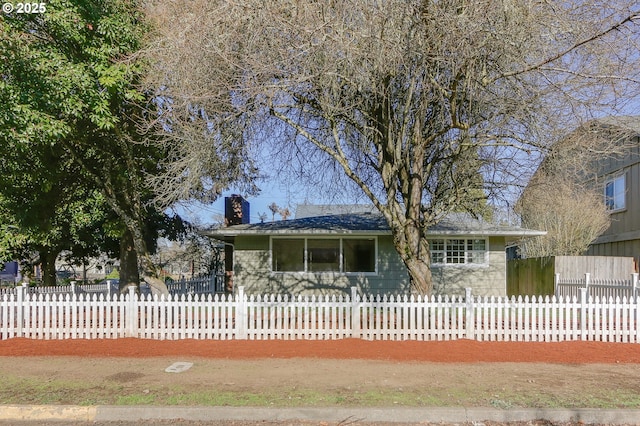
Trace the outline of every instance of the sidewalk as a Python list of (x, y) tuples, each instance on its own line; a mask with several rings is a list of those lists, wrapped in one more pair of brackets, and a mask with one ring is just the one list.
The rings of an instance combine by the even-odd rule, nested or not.
[(287, 420), (300, 420), (336, 422), (349, 421), (388, 422), (425, 422), (436, 423), (443, 422), (456, 423), (490, 421), (505, 422), (544, 420), (555, 422), (574, 422), (584, 424), (640, 425), (640, 409), (599, 410), (601, 409), (517, 409), (503, 410), (491, 408), (439, 407), (419, 408), (357, 408), (274, 408), (240, 407), (122, 406), (50, 406), (0, 405), (0, 420), (7, 421), (129, 421), (159, 419), (165, 420), (180, 419), (195, 421), (228, 420), (280, 421)]

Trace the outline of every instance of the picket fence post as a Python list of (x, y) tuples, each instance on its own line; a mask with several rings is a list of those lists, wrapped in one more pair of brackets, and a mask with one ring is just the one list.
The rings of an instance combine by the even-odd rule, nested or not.
[(351, 336), (349, 337), (356, 338), (361, 338), (361, 324), (360, 313), (359, 298), (357, 290), (357, 287), (353, 286), (351, 288)]
[(633, 293), (634, 301), (636, 301), (637, 303), (638, 292), (640, 289), (638, 288), (639, 280), (639, 274), (637, 273), (632, 273), (632, 279)]
[(17, 297), (16, 312), (16, 324), (15, 337), (27, 337), (23, 335), (24, 331), (24, 305), (26, 304), (28, 297), (28, 283), (23, 283), (21, 287), (16, 292)]
[(588, 287), (580, 289), (580, 301), (581, 305), (580, 310), (580, 324), (581, 340), (586, 340), (587, 326), (588, 318), (587, 313), (587, 309), (589, 298)]
[(466, 339), (475, 339), (475, 309), (474, 304), (472, 298), (472, 289), (468, 286), (465, 290), (465, 294), (466, 314), (465, 318), (466, 326)]
[(556, 297), (557, 299), (559, 296), (559, 289), (560, 275), (559, 273), (555, 273), (554, 276), (554, 294)]
[(125, 333), (126, 337), (137, 337), (136, 334), (137, 332), (136, 325), (138, 321), (138, 310), (136, 304), (136, 292), (135, 294), (136, 286), (129, 286), (128, 289), (129, 290), (127, 304), (126, 302), (125, 317)]
[(238, 293), (235, 300), (236, 320), (236, 339), (247, 339), (247, 329), (248, 325), (247, 310), (247, 298), (244, 292), (244, 286), (238, 286)]

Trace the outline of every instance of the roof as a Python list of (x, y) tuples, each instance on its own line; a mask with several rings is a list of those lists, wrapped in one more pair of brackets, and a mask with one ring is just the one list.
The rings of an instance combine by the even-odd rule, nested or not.
[(296, 208), (296, 213), (295, 218), (298, 219), (312, 217), (316, 217), (332, 215), (351, 214), (356, 214), (375, 213), (376, 211), (375, 207), (370, 204), (299, 204)]
[[(291, 220), (229, 226), (203, 232), (203, 235), (221, 239), (239, 236), (262, 235), (391, 235), (391, 230), (383, 216), (378, 213), (361, 213), (357, 214), (340, 214), (298, 218)], [(428, 234), (435, 236), (494, 236), (519, 237), (545, 235), (544, 231), (531, 230), (513, 226), (491, 224), (484, 221), (472, 218), (469, 214), (458, 213), (449, 215), (428, 230)]]
[(593, 121), (597, 125), (601, 125), (621, 128), (636, 134), (636, 135), (640, 135), (640, 116), (610, 116), (602, 118)]

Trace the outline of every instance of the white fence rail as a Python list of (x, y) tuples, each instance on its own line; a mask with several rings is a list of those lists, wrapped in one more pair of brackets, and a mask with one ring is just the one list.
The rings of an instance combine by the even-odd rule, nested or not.
[(585, 273), (583, 278), (577, 279), (570, 279), (561, 277), (560, 274), (555, 274), (554, 279), (555, 296), (558, 298), (564, 298), (581, 297), (581, 290), (584, 289), (587, 295), (593, 298), (597, 297), (601, 300), (615, 299), (617, 297), (621, 299), (636, 300), (640, 294), (639, 273), (632, 273), (629, 280), (592, 279), (590, 273)]
[(207, 294), (224, 293), (225, 289), (224, 280), (224, 274), (214, 274), (209, 276), (194, 278), (187, 280), (184, 279), (179, 281), (175, 281), (167, 284), (168, 291), (172, 295), (196, 295)]
[(486, 341), (554, 341), (583, 340), (617, 342), (640, 342), (640, 330), (637, 323), (638, 305), (629, 299), (601, 301), (597, 298), (588, 298), (583, 288), (581, 298), (566, 299), (526, 297), (522, 298), (474, 297), (468, 289), (465, 297), (434, 297), (424, 300), (419, 297), (361, 297), (353, 287), (350, 297), (323, 297), (247, 296), (241, 286), (237, 295), (186, 296), (163, 298), (135, 294), (133, 287), (127, 295), (113, 295), (110, 299), (101, 294), (87, 295), (29, 294), (25, 288), (15, 294), (0, 295), (0, 339), (19, 337), (38, 339), (84, 339), (132, 337), (154, 339), (323, 339), (358, 338), (373, 340), (449, 340), (465, 338)]
[[(79, 284), (73, 281), (69, 285), (41, 286), (28, 287), (28, 292), (32, 294), (57, 294), (61, 295), (102, 294), (108, 299), (119, 292), (118, 280), (106, 280), (105, 282), (94, 284)], [(224, 293), (224, 274), (214, 274), (209, 276), (181, 280), (168, 283), (167, 288), (169, 292), (172, 296)], [(21, 287), (0, 287), (0, 295), (5, 294), (15, 294), (23, 288)], [(151, 293), (151, 288), (145, 283), (140, 284), (140, 293), (146, 295)]]
[[(56, 294), (60, 295), (71, 294), (103, 294), (108, 297), (113, 294), (117, 294), (119, 290), (117, 281), (106, 280), (106, 282), (95, 284), (79, 284), (72, 282), (68, 285), (44, 286), (29, 286), (26, 291), (31, 294)], [(23, 290), (25, 283), (23, 286), (13, 287), (0, 287), (0, 295), (5, 294), (16, 294)]]

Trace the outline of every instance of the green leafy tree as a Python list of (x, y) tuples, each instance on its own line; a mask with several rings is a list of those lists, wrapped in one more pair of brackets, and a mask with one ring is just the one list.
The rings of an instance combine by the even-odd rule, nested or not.
[[(136, 2), (125, 0), (103, 1), (78, 1), (60, 0), (47, 3), (46, 12), (41, 14), (5, 14), (0, 24), (0, 98), (5, 106), (0, 113), (0, 140), (7, 151), (14, 153), (19, 167), (10, 174), (17, 180), (31, 181), (32, 186), (24, 185), (23, 200), (5, 196), (5, 201), (35, 208), (38, 200), (50, 207), (34, 220), (49, 236), (57, 236), (52, 226), (47, 232), (46, 220), (59, 221), (61, 208), (76, 215), (74, 221), (66, 221), (67, 226), (94, 219), (95, 210), (79, 210), (78, 200), (63, 197), (50, 203), (61, 193), (48, 186), (55, 184), (99, 190), (101, 202), (114, 212), (122, 225), (121, 246), (130, 250), (123, 254), (125, 267), (123, 285), (138, 283), (138, 262), (145, 277), (157, 286), (145, 236), (146, 220), (153, 215), (158, 216), (156, 208), (144, 204), (150, 197), (144, 183), (144, 174), (156, 172), (158, 157), (163, 154), (144, 145), (136, 124), (149, 100), (137, 87), (143, 66), (133, 55), (139, 48), (146, 29)], [(60, 235), (58, 239), (85, 240), (77, 226), (75, 235)], [(46, 155), (57, 158), (57, 164), (45, 164)], [(47, 171), (58, 174), (50, 180), (46, 175)], [(61, 247), (55, 246), (51, 251), (51, 256)], [(160, 282), (159, 291), (167, 290)], [(43, 193), (51, 196), (39, 198)]]
[(62, 250), (70, 250), (77, 256), (83, 257), (95, 255), (105, 243), (103, 234), (100, 230), (100, 223), (104, 221), (106, 205), (101, 194), (86, 185), (79, 177), (81, 169), (71, 161), (57, 154), (51, 145), (32, 145), (28, 151), (9, 150), (4, 153), (3, 160), (0, 164), (0, 222), (14, 230), (9, 233), (12, 239), (18, 235), (22, 237), (5, 246), (7, 251), (3, 258), (18, 259), (23, 261), (32, 260), (42, 266), (44, 285), (54, 285), (56, 281), (55, 268), (55, 261)]

